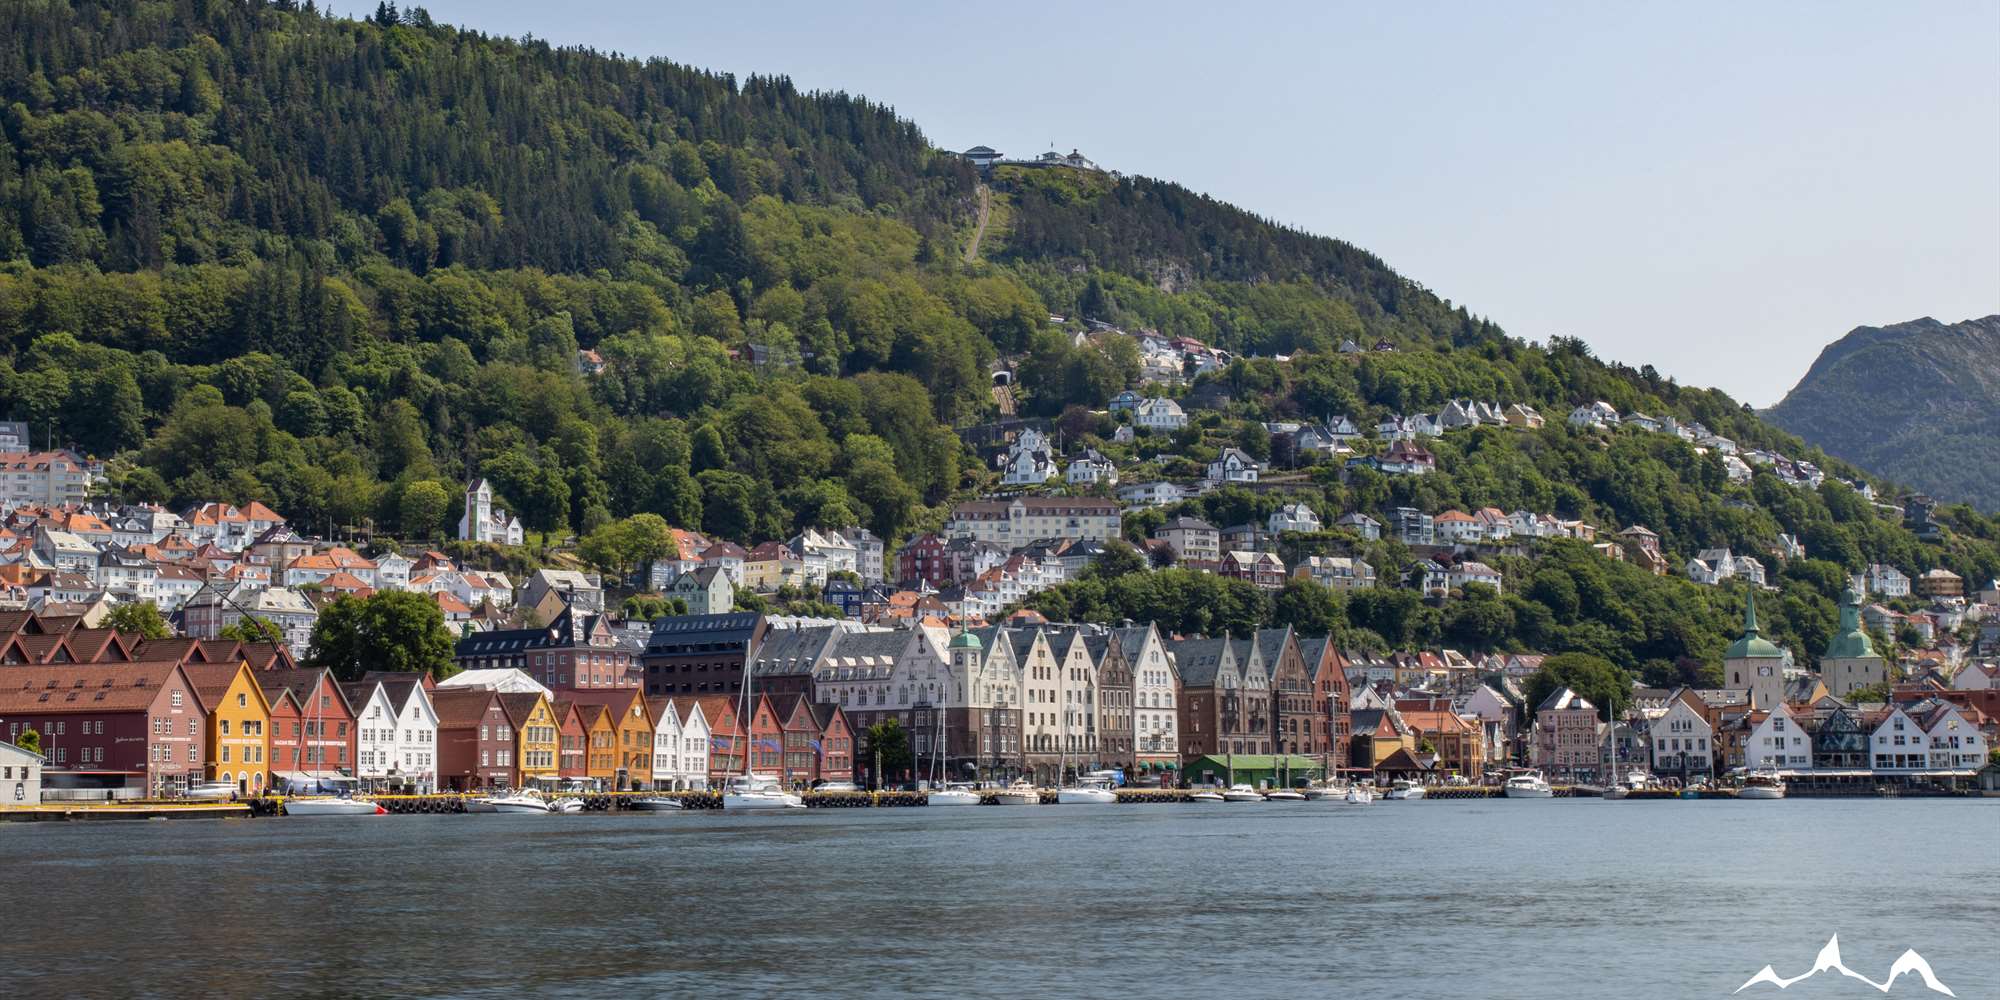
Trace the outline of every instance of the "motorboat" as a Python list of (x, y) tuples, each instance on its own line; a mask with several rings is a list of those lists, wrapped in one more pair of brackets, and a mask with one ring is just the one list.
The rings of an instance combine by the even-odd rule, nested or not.
[(1236, 784), (1230, 786), (1222, 795), (1224, 802), (1265, 802), (1265, 796), (1248, 784)]
[(661, 795), (649, 795), (649, 796), (634, 798), (627, 801), (627, 808), (632, 811), (653, 812), (677, 812), (684, 811), (685, 805), (680, 799)]
[(1552, 787), (1539, 772), (1530, 771), (1512, 776), (1505, 781), (1503, 788), (1503, 796), (1510, 798), (1552, 798), (1554, 793)]
[(325, 797), (301, 797), (287, 798), (284, 803), (285, 816), (339, 816), (388, 815), (388, 810), (374, 801), (329, 796)]
[(981, 796), (975, 789), (962, 785), (954, 785), (930, 790), (927, 794), (926, 801), (927, 806), (975, 806), (981, 804)]
[(1281, 789), (1273, 790), (1265, 794), (1265, 800), (1275, 802), (1307, 802), (1307, 796), (1301, 791), (1293, 789)]
[(1338, 802), (1344, 799), (1347, 789), (1346, 785), (1329, 783), (1309, 786), (1301, 790), (1305, 800), (1316, 802)]
[(1609, 800), (1621, 800), (1629, 797), (1632, 789), (1626, 785), (1614, 784), (1603, 790), (1602, 798)]
[(499, 813), (515, 813), (546, 814), (552, 811), (549, 801), (537, 794), (526, 792), (518, 792), (510, 794), (490, 797), (480, 800), (490, 807), (491, 811)]
[(1786, 784), (1774, 771), (1756, 771), (1748, 775), (1737, 792), (1737, 799), (1783, 799), (1786, 794)]
[(1024, 780), (1017, 779), (996, 793), (995, 800), (997, 804), (1005, 806), (1038, 805), (1041, 801), (1039, 788)]
[(1427, 793), (1424, 786), (1407, 779), (1398, 779), (1392, 783), (1390, 790), (1383, 796), (1389, 800), (1416, 800), (1425, 798)]
[(1188, 801), (1198, 803), (1221, 803), (1225, 801), (1224, 795), (1211, 789), (1194, 790), (1189, 796)]
[(1351, 784), (1347, 790), (1342, 800), (1348, 804), (1368, 804), (1374, 801), (1375, 796), (1372, 790), (1363, 784)]
[(1091, 805), (1114, 804), (1118, 801), (1116, 795), (1107, 782), (1101, 780), (1086, 778), (1071, 786), (1059, 789), (1057, 795), (1057, 804), (1068, 805)]
[(469, 814), (490, 814), (498, 811), (489, 798), (468, 797), (460, 800), (462, 812)]
[(801, 797), (786, 791), (775, 777), (764, 775), (743, 775), (731, 779), (723, 795), (723, 807), (725, 811), (751, 811), (797, 809), (805, 808)]
[(580, 813), (586, 808), (583, 799), (572, 797), (565, 797), (553, 800), (549, 804), (549, 811), (553, 813)]

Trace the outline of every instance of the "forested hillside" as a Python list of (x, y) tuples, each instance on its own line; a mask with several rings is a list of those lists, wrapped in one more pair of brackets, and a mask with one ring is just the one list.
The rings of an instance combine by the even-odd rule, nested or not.
[[(1228, 442), (1270, 452), (1253, 421), (1349, 413), (1359, 422), (1467, 396), (1542, 406), (1552, 426), (1533, 435), (1474, 434), (1439, 444), (1442, 474), (1414, 481), (1309, 469), (1295, 494), (1329, 514), (1403, 504), (1529, 506), (1616, 527), (1649, 523), (1677, 557), (1716, 544), (1761, 548), (1781, 530), (1800, 535), (1818, 566), (1788, 572), (1775, 627), (1802, 641), (1829, 619), (1840, 574), (1886, 559), (1914, 572), (1943, 563), (1971, 577), (2000, 572), (2000, 526), (1963, 507), (1943, 510), (1944, 538), (1924, 544), (1839, 483), (1804, 492), (1769, 479), (1726, 488), (1712, 460), (1675, 441), (1573, 435), (1556, 424), (1583, 400), (1699, 420), (1745, 444), (1825, 460), (1720, 393), (1596, 361), (1578, 341), (1531, 346), (1424, 289), (1360, 248), (1285, 228), (1166, 182), (1057, 169), (996, 174), (1009, 225), (978, 264), (961, 261), (980, 178), (956, 155), (932, 149), (917, 126), (860, 97), (483, 35), (386, 6), (366, 21), (332, 18), (291, 3), (23, 1), (0, 6), (0, 414), (111, 462), (113, 492), (132, 501), (262, 500), (306, 527), (362, 525), (405, 540), (438, 537), (455, 521), (459, 483), (481, 474), (542, 543), (643, 512), (745, 544), (858, 520), (889, 540), (941, 522), (943, 507), (991, 485), (992, 472), (953, 431), (993, 416), (988, 366), (1003, 356), (1016, 367), (1027, 412), (1062, 419), (1142, 474), (1181, 474)], [(1706, 654), (1728, 627), (1726, 611), (1673, 626), (1631, 610), (1696, 605), (1683, 581), (1621, 578), (1565, 596), (1528, 564), (1537, 607), (1484, 623), (1481, 642), (1609, 647), (1642, 638), (1626, 665)], [(1243, 360), (1196, 386), (1219, 397), (1188, 434), (1115, 446), (1089, 415), (1139, 374), (1130, 337), (1101, 337), (1080, 347), (1050, 314), (1194, 336), (1240, 354), (1292, 356)], [(1358, 359), (1335, 351), (1345, 338), (1396, 346)], [(1364, 621), (1394, 643), (1423, 634)]]

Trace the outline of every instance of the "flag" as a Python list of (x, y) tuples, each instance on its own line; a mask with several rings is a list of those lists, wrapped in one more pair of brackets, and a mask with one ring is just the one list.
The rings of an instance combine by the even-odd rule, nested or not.
[(816, 739), (809, 739), (809, 743), (812, 749), (817, 752), (823, 752), (823, 747), (821, 742)]
[(775, 752), (780, 751), (780, 746), (776, 741), (760, 739), (754, 742), (758, 748)]

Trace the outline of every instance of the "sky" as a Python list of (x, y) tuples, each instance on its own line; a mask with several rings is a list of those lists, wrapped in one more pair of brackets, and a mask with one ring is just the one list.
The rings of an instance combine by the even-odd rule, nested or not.
[(1256, 4), (1234, 12), (1194, 3), (974, 4), (547, 2), (429, 0), (438, 21), (730, 72), (788, 76), (804, 90), (848, 90), (897, 108), (942, 149), (989, 145), (1015, 156), (1075, 148), (1108, 168), (1172, 180), (1279, 221), (1370, 249), (1412, 279), (1526, 340), (1579, 336), (1602, 358), (1641, 365), (1762, 407), (1777, 403), (1825, 346), (1854, 328), (1931, 316), (1949, 323), (2000, 311), (2000, 2), (1675, 4)]

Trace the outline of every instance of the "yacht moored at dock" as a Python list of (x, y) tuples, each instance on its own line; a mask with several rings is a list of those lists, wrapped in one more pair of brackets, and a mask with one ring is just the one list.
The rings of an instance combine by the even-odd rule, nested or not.
[(299, 798), (287, 798), (284, 803), (285, 816), (349, 816), (388, 815), (387, 809), (372, 801), (334, 797), (303, 797)]
[(1554, 794), (1552, 787), (1539, 772), (1529, 771), (1508, 778), (1503, 787), (1503, 796), (1510, 798), (1552, 798)]

